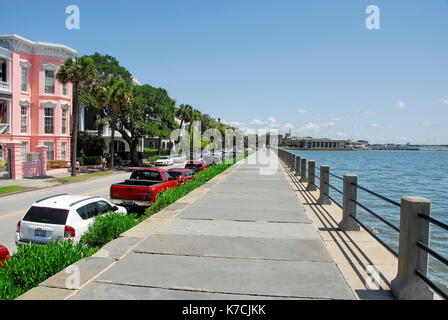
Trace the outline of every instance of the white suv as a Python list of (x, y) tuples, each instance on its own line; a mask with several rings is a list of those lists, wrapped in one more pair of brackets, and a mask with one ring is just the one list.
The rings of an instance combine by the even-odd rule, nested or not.
[(127, 214), (125, 207), (115, 206), (103, 198), (74, 195), (59, 194), (39, 200), (34, 203), (22, 219), (17, 223), (16, 236), (16, 245), (23, 243), (47, 243), (56, 240), (74, 239), (73, 241), (78, 242), (83, 234), (87, 231), (94, 217), (112, 211)]
[(155, 164), (158, 166), (166, 166), (173, 165), (174, 163), (174, 159), (170, 157), (166, 156), (163, 156), (158, 159), (157, 159)]

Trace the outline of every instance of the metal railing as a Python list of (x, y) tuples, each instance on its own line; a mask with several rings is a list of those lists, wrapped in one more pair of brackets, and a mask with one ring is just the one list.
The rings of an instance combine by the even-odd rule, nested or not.
[[(430, 288), (444, 299), (448, 299), (447, 292), (428, 278), (428, 255), (429, 255), (448, 267), (448, 259), (429, 246), (429, 226), (434, 225), (448, 232), (448, 224), (434, 218), (430, 217), (430, 201), (424, 198), (408, 197), (401, 197), (402, 204), (358, 184), (356, 175), (346, 175), (342, 177), (330, 172), (330, 166), (320, 166), (320, 176), (315, 174), (316, 166), (314, 160), (312, 166), (308, 164), (308, 176), (312, 181), (307, 180), (306, 159), (285, 150), (277, 149), (278, 155), (285, 165), (300, 176), (300, 182), (308, 182), (308, 187), (311, 183), (320, 193), (318, 203), (325, 205), (333, 203), (343, 210), (343, 217), (339, 225), (340, 229), (346, 231), (358, 231), (360, 226), (397, 258), (399, 262), (397, 277), (392, 282), (392, 290), (399, 299), (412, 299), (424, 296), (427, 288), (415, 289), (410, 293), (405, 289), (410, 282), (415, 282), (414, 274)], [(360, 208), (384, 224), (395, 232), (399, 234), (399, 248), (398, 252), (377, 235), (357, 217), (357, 208)], [(400, 228), (359, 201), (357, 194), (358, 189), (395, 207), (400, 208)], [(330, 176), (343, 182), (343, 191), (330, 183)], [(343, 204), (335, 200), (330, 193), (330, 189), (343, 197)], [(314, 179), (318, 179), (320, 183), (320, 188), (314, 183)], [(418, 212), (422, 208), (426, 208), (425, 214)], [(418, 250), (423, 250), (424, 256), (417, 253)], [(410, 247), (408, 243), (416, 243)], [(411, 274), (407, 273), (410, 268)]]

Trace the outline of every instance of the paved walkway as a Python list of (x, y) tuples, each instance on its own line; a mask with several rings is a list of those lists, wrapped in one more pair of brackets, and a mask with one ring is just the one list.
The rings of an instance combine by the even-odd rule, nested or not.
[(227, 176), (217, 182), (207, 184), (209, 189), (196, 200), (162, 225), (158, 230), (147, 237), (129, 252), (70, 297), (72, 299), (267, 299), (273, 298), (314, 299), (355, 299), (354, 295), (344, 280), (310, 220), (306, 216), (304, 210), (286, 179), (282, 168), (271, 175), (259, 175), (259, 164), (239, 164), (232, 168)]

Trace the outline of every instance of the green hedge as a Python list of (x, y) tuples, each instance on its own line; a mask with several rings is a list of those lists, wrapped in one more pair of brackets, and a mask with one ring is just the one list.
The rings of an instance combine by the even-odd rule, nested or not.
[(85, 156), (84, 159), (84, 165), (100, 165), (102, 160), (102, 156)]
[(11, 300), (31, 289), (37, 286), (42, 282), (77, 261), (91, 255), (98, 250), (95, 248), (89, 248), (82, 244), (75, 244), (70, 240), (65, 241), (57, 241), (43, 245), (35, 244), (26, 244), (18, 246), (17, 251), (12, 258), (4, 263), (5, 267), (0, 269), (0, 300)]
[(109, 214), (96, 217), (94, 221), (87, 232), (82, 236), (81, 241), (83, 243), (90, 247), (101, 247), (113, 240), (117, 238), (122, 233), (128, 230), (138, 224), (137, 220), (137, 216), (134, 214), (127, 215), (114, 212), (109, 213)]

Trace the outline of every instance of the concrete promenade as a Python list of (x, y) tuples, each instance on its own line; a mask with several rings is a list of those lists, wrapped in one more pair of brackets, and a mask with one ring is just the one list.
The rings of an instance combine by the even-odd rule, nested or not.
[[(71, 275), (63, 271), (21, 297), (21, 299), (333, 299), (356, 299), (355, 295), (346, 282), (287, 179), (282, 166), (271, 175), (260, 175), (260, 164), (248, 164), (246, 160), (240, 162), (208, 183), (124, 234), (118, 239), (113, 241), (92, 257), (76, 263), (80, 269), (81, 281), (79, 290), (69, 290), (66, 279)], [(268, 158), (261, 150), (258, 155), (265, 164)], [(277, 157), (272, 151), (269, 157)], [(249, 160), (255, 160), (253, 153)]]

